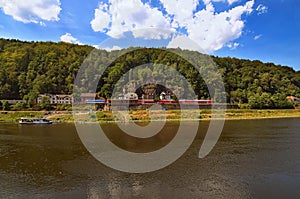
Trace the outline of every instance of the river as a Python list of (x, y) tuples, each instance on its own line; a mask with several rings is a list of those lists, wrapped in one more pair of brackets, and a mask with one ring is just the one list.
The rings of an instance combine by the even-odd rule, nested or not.
[[(133, 198), (298, 198), (300, 194), (300, 118), (281, 119), (241, 120), (226, 121), (221, 137), (216, 145), (209, 155), (202, 159), (197, 158), (209, 121), (200, 121), (200, 129), (193, 143), (184, 155), (172, 164), (158, 171), (141, 174), (126, 173), (109, 168), (96, 160), (87, 150), (81, 142), (73, 124), (31, 125), (22, 125), (10, 123), (0, 123), (0, 198), (7, 198)], [(118, 133), (114, 124), (103, 124), (103, 128), (108, 130), (110, 139), (121, 147), (132, 151), (141, 152), (158, 149), (169, 143), (173, 139), (172, 128), (175, 133), (178, 128), (177, 123), (168, 122), (164, 128), (165, 134), (151, 138), (139, 144), (132, 138)]]

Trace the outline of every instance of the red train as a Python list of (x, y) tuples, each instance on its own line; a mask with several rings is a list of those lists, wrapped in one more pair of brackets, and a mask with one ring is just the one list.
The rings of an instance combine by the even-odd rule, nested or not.
[(160, 100), (156, 102), (152, 99), (140, 99), (138, 100), (110, 100), (106, 101), (106, 103), (123, 104), (130, 104), (134, 105), (145, 104), (156, 104), (154, 103), (161, 104), (192, 104), (199, 105), (212, 104), (213, 102), (213, 100)]
[[(161, 104), (212, 104), (213, 102), (213, 100), (177, 100), (179, 101), (173, 100), (160, 100), (156, 103)], [(145, 104), (150, 104), (155, 103), (155, 101), (150, 99), (146, 99), (148, 100), (138, 100), (138, 103)]]
[[(145, 104), (154, 104), (156, 103), (155, 100), (151, 99), (143, 99), (133, 100), (135, 99), (127, 100), (121, 100), (117, 99), (115, 100), (87, 100), (86, 103), (93, 104), (106, 104), (110, 103), (119, 104), (130, 104), (134, 105)], [(199, 105), (212, 104), (213, 102), (213, 100), (190, 100), (184, 99), (186, 100), (160, 100), (156, 102), (159, 104), (192, 104)]]

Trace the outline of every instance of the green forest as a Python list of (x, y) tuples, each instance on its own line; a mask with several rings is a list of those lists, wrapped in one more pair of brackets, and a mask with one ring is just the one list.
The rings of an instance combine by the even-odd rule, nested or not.
[[(132, 48), (116, 51), (108, 52), (104, 50), (95, 50), (92, 46), (77, 45), (60, 42), (61, 43), (47, 42), (25, 42), (16, 40), (0, 39), (0, 100), (22, 99), (27, 101), (26, 106), (30, 107), (35, 105), (37, 96), (44, 93), (59, 94), (73, 94), (74, 81), (79, 69), (83, 63), (89, 66), (85, 72), (91, 74), (103, 73), (102, 78), (94, 74), (92, 82), (91, 77), (81, 80), (80, 84), (92, 89), (94, 81), (99, 80), (97, 83), (97, 90), (100, 96), (110, 99), (114, 86), (125, 73), (129, 72), (129, 75), (142, 82), (146, 80), (152, 73), (163, 74), (162, 71), (153, 71), (153, 65), (157, 64), (162, 64), (173, 68), (185, 77), (193, 88), (198, 99), (210, 99), (211, 97), (204, 81), (201, 77), (196, 68), (203, 71), (202, 75), (216, 67), (223, 79), (227, 103), (238, 104), (242, 107), (247, 108), (292, 108), (294, 105), (285, 98), (288, 96), (293, 96), (300, 97), (300, 71), (295, 71), (292, 67), (276, 65), (272, 63), (264, 63), (257, 60), (253, 61), (249, 60), (226, 57), (222, 58), (213, 56), (204, 55), (197, 52), (177, 49), (169, 50), (162, 48)], [(151, 63), (152, 65), (145, 65), (144, 69), (130, 73), (129, 71), (135, 67)], [(213, 86), (217, 82), (211, 74), (209, 81)], [(100, 71), (107, 66), (106, 71)], [(172, 84), (176, 84), (176, 82), (168, 82)], [(164, 78), (162, 74), (161, 79)]]

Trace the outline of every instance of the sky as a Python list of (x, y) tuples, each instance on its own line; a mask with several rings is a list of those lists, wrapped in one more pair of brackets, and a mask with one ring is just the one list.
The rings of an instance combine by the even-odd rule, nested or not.
[(292, 67), (296, 70), (300, 70), (300, 12), (296, 12), (300, 5), (300, 1), (294, 0), (91, 0), (87, 1), (71, 0), (33, 0), (29, 1), (13, 0), (0, 0), (0, 38), (18, 39), (25, 41), (52, 41), (57, 42), (62, 41), (81, 45), (85, 44), (108, 50), (120, 49), (131, 46), (154, 47), (179, 47), (183, 49), (196, 50), (220, 57), (234, 57), (253, 60), (259, 60)]

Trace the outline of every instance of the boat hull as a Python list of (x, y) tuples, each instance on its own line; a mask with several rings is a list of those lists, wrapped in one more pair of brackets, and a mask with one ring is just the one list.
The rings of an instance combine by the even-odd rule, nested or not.
[(52, 121), (50, 120), (45, 119), (41, 118), (29, 118), (31, 119), (27, 118), (21, 118), (21, 120), (19, 120), (19, 124), (52, 124)]

